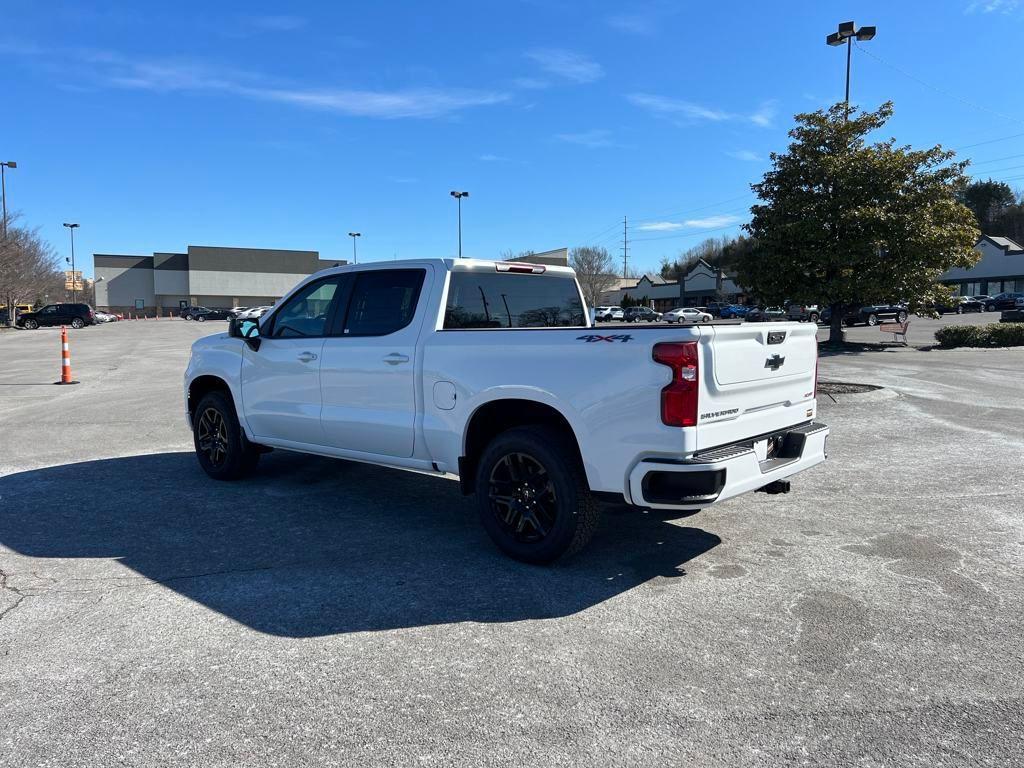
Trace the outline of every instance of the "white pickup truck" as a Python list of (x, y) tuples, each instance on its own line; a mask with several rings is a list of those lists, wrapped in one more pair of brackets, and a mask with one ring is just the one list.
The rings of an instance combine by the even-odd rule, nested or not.
[(511, 557), (540, 564), (579, 550), (594, 532), (601, 502), (674, 510), (696, 510), (749, 491), (787, 492), (789, 477), (825, 460), (828, 428), (815, 421), (817, 349), (814, 325), (787, 322), (745, 323), (737, 321), (674, 325), (592, 326), (574, 273), (569, 268), (464, 259), (433, 259), (335, 267), (309, 276), (258, 321), (231, 321), (228, 332), (196, 340), (184, 379), (187, 415), (200, 465), (213, 479), (236, 479), (253, 470), (261, 454), (272, 447), (458, 478), (464, 492), (476, 494), (481, 522), (498, 547)]

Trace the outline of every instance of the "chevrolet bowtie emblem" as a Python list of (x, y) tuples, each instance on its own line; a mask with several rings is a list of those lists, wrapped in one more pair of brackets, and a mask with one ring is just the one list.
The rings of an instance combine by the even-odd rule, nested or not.
[(773, 371), (777, 371), (785, 362), (785, 357), (776, 354), (766, 360), (764, 368), (769, 368)]

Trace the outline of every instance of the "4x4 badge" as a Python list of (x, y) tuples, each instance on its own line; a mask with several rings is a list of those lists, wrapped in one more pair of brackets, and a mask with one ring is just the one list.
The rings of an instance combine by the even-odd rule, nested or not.
[(785, 357), (776, 354), (771, 357), (767, 358), (764, 367), (769, 368), (773, 371), (777, 371), (785, 362)]

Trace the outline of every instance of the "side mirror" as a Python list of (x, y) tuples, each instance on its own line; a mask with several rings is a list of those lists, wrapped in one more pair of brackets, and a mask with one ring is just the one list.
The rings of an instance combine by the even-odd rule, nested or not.
[(243, 339), (249, 347), (255, 351), (259, 349), (261, 341), (260, 340), (259, 325), (257, 321), (250, 319), (245, 319), (231, 318), (229, 321), (229, 336)]

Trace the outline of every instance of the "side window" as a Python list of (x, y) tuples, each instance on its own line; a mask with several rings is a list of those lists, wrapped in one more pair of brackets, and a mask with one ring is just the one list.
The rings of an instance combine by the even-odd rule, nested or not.
[(338, 291), (339, 277), (333, 277), (328, 279), (312, 283), (306, 286), (293, 296), (288, 301), (274, 316), (271, 336), (277, 338), (318, 337), (324, 336), (326, 331), (328, 316), (332, 301)]
[(401, 270), (377, 270), (358, 273), (354, 283), (343, 330), (345, 336), (379, 336), (393, 333), (405, 327), (413, 320), (425, 273), (422, 269), (405, 269)]
[(57, 305), (48, 305), (41, 310), (42, 313), (57, 313)]

